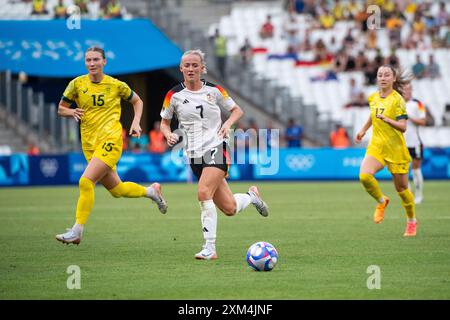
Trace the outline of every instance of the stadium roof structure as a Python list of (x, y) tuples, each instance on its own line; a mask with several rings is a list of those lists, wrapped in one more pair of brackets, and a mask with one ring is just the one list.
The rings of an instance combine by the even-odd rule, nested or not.
[(34, 20), (20, 21), (16, 20), (0, 21), (0, 70), (10, 70), (14, 73), (24, 72), (31, 76), (54, 77), (73, 77), (87, 73), (84, 63), (84, 52), (88, 47), (95, 46), (102, 47), (105, 51), (107, 62), (105, 73), (112, 75), (129, 74), (173, 67), (178, 65), (182, 54), (181, 50), (156, 27), (151, 21), (144, 19), (133, 19), (131, 20), (80, 20), (74, 23), (69, 20)]

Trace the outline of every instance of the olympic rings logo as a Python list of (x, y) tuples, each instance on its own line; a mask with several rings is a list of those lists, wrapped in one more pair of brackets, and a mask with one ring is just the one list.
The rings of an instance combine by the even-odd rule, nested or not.
[(288, 155), (285, 159), (285, 161), (287, 165), (291, 170), (296, 171), (304, 171), (308, 170), (312, 168), (315, 162), (315, 158), (313, 155), (309, 154), (305, 155), (299, 154), (295, 155)]

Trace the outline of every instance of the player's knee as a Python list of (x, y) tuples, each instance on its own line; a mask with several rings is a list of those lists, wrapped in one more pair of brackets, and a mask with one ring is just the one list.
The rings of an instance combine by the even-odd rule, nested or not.
[(220, 208), (223, 213), (228, 216), (232, 216), (236, 214), (236, 212), (237, 208), (236, 203), (232, 203), (225, 205)]
[(207, 200), (212, 199), (212, 195), (210, 189), (206, 187), (200, 186), (198, 188), (198, 199), (199, 201), (203, 201)]
[(359, 175), (359, 179), (362, 184), (365, 185), (369, 184), (373, 177), (372, 175), (365, 173), (360, 173)]
[(81, 193), (89, 192), (94, 191), (94, 187), (95, 185), (90, 179), (83, 177), (81, 177), (79, 181), (79, 188)]
[(123, 196), (122, 183), (119, 183), (117, 186), (109, 190), (108, 190), (113, 197), (115, 198), (119, 198)]

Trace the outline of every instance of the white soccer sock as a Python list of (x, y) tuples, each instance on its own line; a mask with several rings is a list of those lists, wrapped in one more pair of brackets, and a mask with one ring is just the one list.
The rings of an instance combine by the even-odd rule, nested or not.
[(81, 234), (83, 233), (84, 227), (83, 225), (75, 223), (73, 227), (72, 228), (76, 233)]
[(152, 199), (156, 197), (156, 192), (154, 188), (150, 186), (148, 187), (146, 187), (146, 197)]
[(238, 213), (245, 209), (252, 201), (251, 197), (249, 194), (245, 193), (238, 193), (233, 195), (236, 201), (236, 213)]
[(201, 219), (203, 234), (205, 240), (207, 244), (213, 245), (215, 244), (217, 227), (217, 212), (216, 207), (213, 200), (207, 200), (205, 201), (200, 201), (201, 215)]
[(423, 188), (423, 177), (422, 172), (420, 168), (416, 169), (414, 169), (412, 170), (413, 176), (413, 180), (415, 188), (415, 196), (422, 196)]

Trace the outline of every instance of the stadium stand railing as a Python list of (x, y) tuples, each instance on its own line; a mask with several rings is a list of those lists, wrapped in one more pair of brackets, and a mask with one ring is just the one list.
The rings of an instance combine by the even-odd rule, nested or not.
[(59, 118), (57, 114), (57, 106), (53, 103), (45, 103), (43, 92), (35, 92), (29, 87), (25, 85), (18, 79), (14, 79), (9, 71), (0, 73), (0, 129), (11, 131), (14, 138), (7, 141), (2, 141), (2, 143), (10, 147), (12, 152), (21, 152), (25, 151), (27, 143), (32, 143), (37, 145), (42, 153), (67, 152), (78, 150), (80, 145), (78, 130), (78, 126), (75, 122), (68, 118)]

